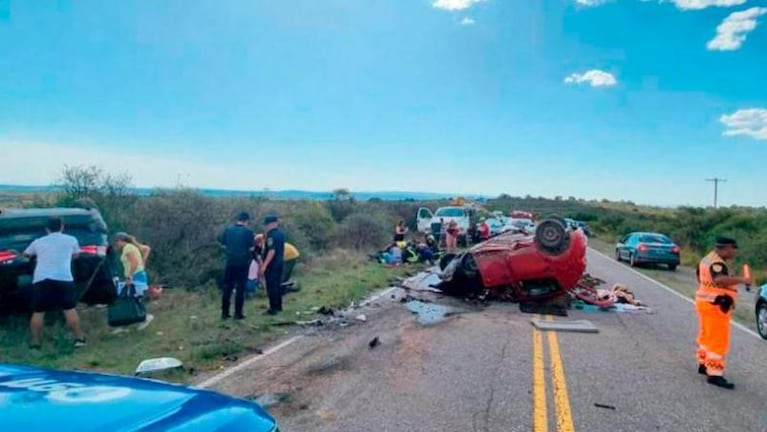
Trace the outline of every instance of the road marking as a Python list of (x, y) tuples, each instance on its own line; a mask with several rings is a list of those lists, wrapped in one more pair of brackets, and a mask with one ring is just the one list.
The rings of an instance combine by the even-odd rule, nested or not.
[(542, 334), (539, 330), (533, 328), (533, 421), (533, 432), (548, 432), (548, 425), (544, 368), (544, 358)]
[[(572, 418), (571, 407), (566, 382), (565, 374), (561, 357), (557, 334), (555, 331), (548, 331), (549, 353), (551, 363), (554, 397), (556, 412), (557, 432), (575, 432), (574, 423)], [(547, 316), (546, 321), (553, 321), (552, 316)]]
[[(588, 248), (595, 254), (604, 258), (613, 264), (618, 266), (650, 282), (676, 296), (694, 305), (694, 301), (664, 284), (634, 269), (616, 261), (607, 255), (592, 248)], [(731, 324), (735, 327), (761, 340), (763, 339), (757, 333), (740, 323), (733, 320)]]
[(196, 385), (195, 387), (202, 388), (212, 387), (233, 374), (242, 370), (250, 366), (256, 362), (294, 343), (303, 337), (302, 334), (291, 338), (279, 344), (264, 351), (263, 354), (253, 356), (239, 364), (218, 374), (213, 376), (206, 380)]
[[(201, 388), (208, 388), (215, 385), (234, 374), (250, 366), (266, 357), (279, 351), (294, 343), (303, 337), (303, 335), (297, 335), (277, 345), (266, 350), (261, 354), (257, 354), (250, 357), (233, 367), (213, 376), (198, 384), (194, 387)], [(372, 303), (393, 292), (400, 289), (399, 287), (390, 287), (373, 294), (369, 297), (360, 301), (360, 304)]]

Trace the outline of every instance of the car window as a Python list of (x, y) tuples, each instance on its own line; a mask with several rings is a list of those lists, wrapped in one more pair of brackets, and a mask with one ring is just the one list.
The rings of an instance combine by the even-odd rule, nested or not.
[(464, 217), (465, 213), (463, 209), (457, 208), (441, 208), (436, 212), (435, 216), (440, 217)]
[(431, 216), (430, 211), (424, 208), (419, 211), (419, 218), (430, 218)]
[(648, 243), (672, 244), (672, 242), (669, 238), (663, 235), (657, 234), (652, 234), (648, 235), (643, 235), (640, 240), (641, 242)]
[[(0, 250), (12, 250), (23, 251), (34, 240), (47, 234), (44, 225), (37, 220), (21, 220), (14, 220), (12, 224), (3, 224), (0, 228)], [(106, 245), (106, 230), (102, 223), (90, 219), (75, 221), (70, 219), (70, 225), (65, 218), (65, 233), (75, 237), (81, 245)], [(41, 220), (47, 224), (47, 218)], [(75, 224), (79, 222), (85, 222), (85, 224)]]

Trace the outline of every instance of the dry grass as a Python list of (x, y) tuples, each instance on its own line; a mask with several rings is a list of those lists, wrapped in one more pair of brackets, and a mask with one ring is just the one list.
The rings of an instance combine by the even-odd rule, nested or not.
[[(27, 348), (27, 322), (20, 317), (8, 318), (0, 325), (0, 344), (3, 348), (2, 361), (66, 369), (82, 369), (131, 374), (140, 361), (147, 358), (170, 356), (181, 359), (188, 370), (205, 371), (224, 367), (236, 357), (252, 353), (292, 330), (285, 322), (315, 319), (312, 306), (344, 307), (377, 289), (387, 287), (393, 278), (415, 270), (411, 268), (388, 269), (347, 252), (339, 251), (315, 258), (310, 266), (297, 266), (296, 279), (302, 291), (288, 294), (284, 300), (284, 313), (277, 317), (263, 316), (268, 301), (262, 291), (246, 303), (245, 313), (247, 317), (243, 322), (220, 321), (219, 292), (214, 286), (192, 292), (177, 289), (167, 290), (159, 300), (150, 302), (146, 308), (156, 319), (142, 332), (132, 327), (128, 333), (113, 334), (107, 326), (105, 308), (81, 307), (79, 311), (88, 337), (88, 347), (75, 350), (68, 332), (59, 318), (50, 316), (42, 351), (32, 351)], [(182, 382), (191, 379), (190, 375), (180, 375), (172, 378)]]

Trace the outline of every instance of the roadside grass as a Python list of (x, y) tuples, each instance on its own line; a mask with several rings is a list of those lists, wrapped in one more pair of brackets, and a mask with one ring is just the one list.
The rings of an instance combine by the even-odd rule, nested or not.
[[(654, 267), (636, 267), (635, 270), (673, 289), (688, 298), (694, 299), (697, 288), (695, 280), (695, 270), (690, 266), (694, 266), (700, 258), (689, 251), (682, 250), (683, 266), (679, 267), (676, 272), (672, 272), (664, 268)], [(742, 290), (733, 315), (734, 319), (752, 330), (756, 330), (756, 321), (754, 309), (754, 300), (752, 296)], [(605, 254), (610, 257), (615, 256), (614, 245), (598, 239), (589, 239), (589, 246), (598, 251)], [(756, 288), (751, 290), (755, 292)]]
[(132, 374), (141, 360), (156, 357), (176, 357), (184, 363), (187, 374), (173, 374), (168, 379), (176, 381), (191, 381), (196, 373), (225, 368), (239, 357), (254, 353), (276, 339), (290, 333), (294, 321), (315, 319), (316, 315), (310, 308), (317, 306), (344, 307), (378, 289), (389, 286), (393, 278), (415, 273), (419, 267), (402, 267), (389, 269), (348, 252), (335, 251), (323, 257), (316, 257), (309, 266), (297, 265), (295, 279), (300, 289), (298, 293), (288, 293), (284, 299), (284, 312), (276, 317), (262, 315), (267, 308), (266, 296), (260, 288), (255, 297), (246, 301), (245, 310), (246, 319), (240, 322), (220, 320), (220, 293), (215, 286), (205, 287), (193, 292), (176, 289), (165, 291), (160, 299), (148, 303), (147, 309), (156, 319), (141, 332), (134, 326), (126, 333), (113, 334), (107, 325), (105, 308), (82, 306), (79, 310), (88, 343), (87, 347), (75, 350), (72, 345), (72, 339), (60, 316), (54, 314), (48, 317), (42, 351), (28, 350), (28, 329), (26, 317), (9, 317), (0, 322), (0, 361), (63, 369), (91, 370), (122, 374)]

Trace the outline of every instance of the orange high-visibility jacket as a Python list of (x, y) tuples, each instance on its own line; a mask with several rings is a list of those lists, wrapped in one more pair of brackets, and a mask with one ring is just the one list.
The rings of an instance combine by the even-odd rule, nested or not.
[(696, 293), (696, 299), (713, 303), (716, 297), (722, 295), (728, 295), (733, 298), (734, 302), (737, 298), (738, 292), (737, 285), (722, 285), (715, 283), (710, 269), (714, 264), (719, 263), (726, 265), (725, 261), (715, 252), (711, 252), (700, 261), (698, 272), (699, 287)]

